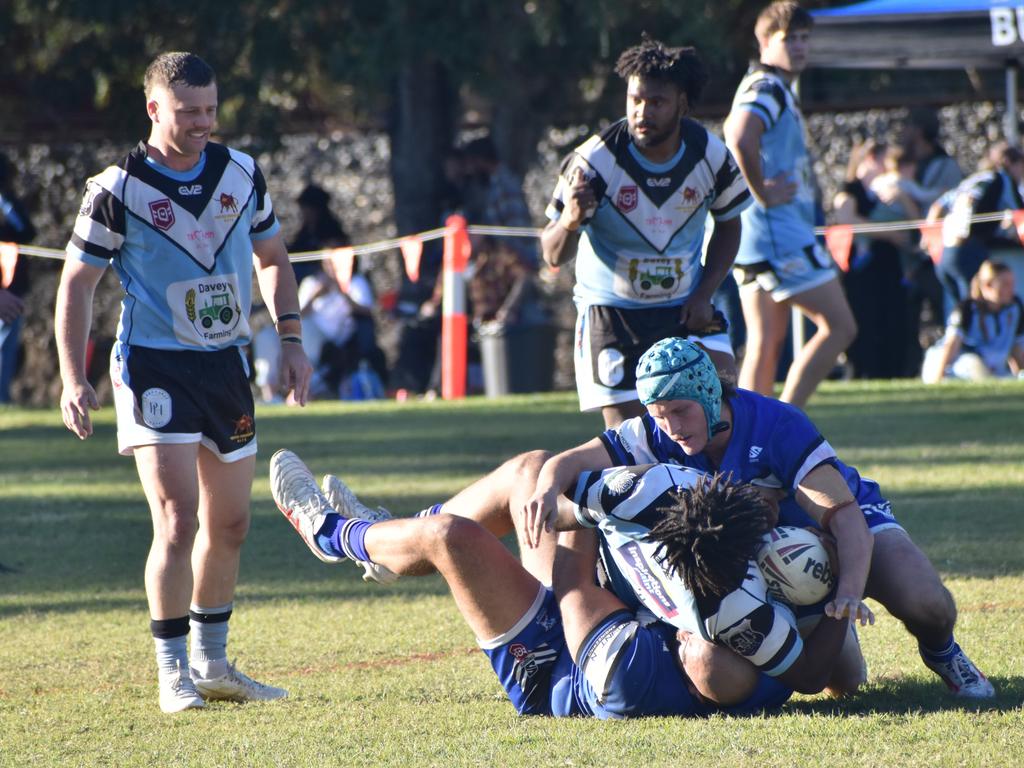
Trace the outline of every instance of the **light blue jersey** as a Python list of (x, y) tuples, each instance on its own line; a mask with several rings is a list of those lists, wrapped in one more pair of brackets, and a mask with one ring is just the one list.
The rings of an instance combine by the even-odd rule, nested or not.
[(250, 156), (210, 142), (196, 167), (182, 174), (160, 166), (149, 159), (144, 142), (125, 158), (89, 180), (66, 256), (102, 268), (112, 263), (125, 292), (116, 339), (121, 343), (165, 350), (214, 350), (247, 344), (250, 334), (248, 320), (252, 299), (253, 242), (276, 234), (279, 229), (262, 174)]
[(657, 426), (649, 414), (626, 420), (618, 428), (608, 430), (600, 436), (614, 464), (627, 466), (661, 462), (692, 468), (706, 473), (721, 472), (735, 482), (744, 482), (782, 490), (787, 494), (780, 504), (779, 525), (818, 526), (795, 501), (795, 491), (809, 473), (821, 465), (832, 465), (843, 477), (864, 514), (869, 528), (874, 532), (899, 527), (892, 514), (890, 502), (883, 497), (877, 483), (859, 475), (856, 469), (841, 462), (833, 448), (801, 410), (791, 405), (745, 390), (739, 390), (730, 400), (732, 432), (720, 466), (714, 466), (703, 453), (691, 457)]
[(578, 307), (596, 305), (629, 308), (682, 305), (700, 281), (704, 270), (701, 264), (706, 219), (709, 214), (721, 222), (736, 217), (752, 200), (738, 167), (724, 144), (695, 121), (683, 120), (681, 128), (682, 145), (675, 157), (657, 166), (644, 158), (630, 138), (626, 119), (622, 119), (576, 148), (566, 162), (546, 212), (549, 219), (557, 221), (564, 207), (567, 180), (575, 168), (580, 168), (594, 190), (599, 205), (582, 227), (577, 252), (574, 297)]
[(947, 326), (946, 335), (960, 338), (962, 344), (961, 353), (975, 353), (995, 376), (1008, 376), (1010, 372), (1007, 360), (1015, 348), (1024, 348), (1024, 303), (1015, 295), (1012, 301), (995, 312), (983, 311), (978, 300), (969, 299), (960, 303), (951, 315)]
[[(768, 595), (766, 583), (755, 561), (749, 562), (746, 576), (741, 586), (723, 597), (701, 599), (687, 588), (679, 576), (670, 574), (656, 553), (659, 545), (648, 540), (648, 534), (664, 517), (664, 510), (675, 505), (677, 494), (708, 480), (705, 473), (666, 464), (649, 464), (582, 474), (574, 491), (576, 520), (584, 527), (596, 527), (603, 538), (604, 551), (611, 555), (617, 575), (623, 577), (632, 594), (619, 597), (628, 602), (638, 601), (658, 619), (731, 649), (769, 676), (778, 676), (787, 670), (800, 655), (803, 645), (793, 615), (787, 607), (775, 603)], [(613, 581), (617, 593), (625, 588), (619, 578)]]
[(790, 258), (814, 244), (814, 189), (811, 160), (807, 149), (804, 121), (796, 98), (784, 80), (770, 67), (759, 65), (750, 70), (738, 87), (732, 106), (733, 111), (744, 110), (753, 112), (764, 124), (760, 153), (763, 176), (766, 180), (782, 173), (797, 185), (796, 195), (789, 204), (767, 208), (756, 202), (742, 214), (742, 234), (735, 264), (747, 265)]

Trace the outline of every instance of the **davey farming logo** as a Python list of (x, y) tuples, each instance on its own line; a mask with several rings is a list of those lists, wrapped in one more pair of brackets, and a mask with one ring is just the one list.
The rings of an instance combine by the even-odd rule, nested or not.
[(165, 198), (148, 203), (149, 205), (152, 222), (155, 227), (163, 231), (169, 230), (175, 224), (175, 219), (172, 205), (169, 199)]
[(620, 188), (617, 195), (616, 206), (621, 212), (628, 213), (632, 211), (637, 207), (638, 199), (638, 188), (634, 185), (628, 185)]

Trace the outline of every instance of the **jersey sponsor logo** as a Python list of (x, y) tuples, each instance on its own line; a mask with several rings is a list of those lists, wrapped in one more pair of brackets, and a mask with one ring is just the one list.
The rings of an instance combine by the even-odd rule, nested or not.
[(203, 190), (203, 186), (200, 184), (194, 184), (190, 185), (181, 185), (178, 189), (179, 194), (186, 196), (197, 196), (202, 194)]
[(753, 628), (749, 619), (744, 619), (735, 629), (721, 636), (725, 643), (739, 654), (746, 657), (754, 656), (765, 641), (765, 635)]
[(140, 409), (143, 421), (147, 426), (156, 429), (162, 428), (170, 422), (172, 414), (171, 397), (166, 390), (159, 388), (150, 388), (142, 393)]
[(645, 182), (648, 187), (657, 188), (661, 188), (668, 187), (671, 183), (671, 177), (648, 177)]
[(693, 278), (689, 276), (684, 282), (683, 262), (680, 258), (630, 258), (624, 276), (633, 295), (646, 299), (668, 299), (687, 291)]
[(750, 448), (748, 456), (748, 460), (752, 461), (758, 458), (762, 452), (763, 448), (755, 445)]
[(638, 597), (662, 618), (670, 619), (678, 614), (678, 608), (667, 592), (661, 580), (650, 568), (639, 545), (635, 542), (630, 542), (618, 548), (622, 561), (629, 569), (638, 591)]
[(616, 206), (621, 212), (626, 213), (632, 212), (637, 207), (639, 198), (638, 189), (635, 185), (627, 185), (621, 187), (618, 192), (616, 202)]
[(605, 485), (609, 492), (614, 495), (621, 496), (627, 494), (632, 488), (637, 478), (635, 474), (628, 470), (623, 470), (614, 474), (605, 481)]
[(703, 200), (699, 192), (694, 187), (684, 187), (680, 192), (680, 202), (676, 209), (682, 211), (695, 208), (702, 204)]
[(149, 206), (152, 222), (155, 227), (163, 231), (169, 230), (175, 224), (175, 218), (172, 204), (169, 199), (164, 198), (159, 200), (149, 202)]
[[(235, 282), (221, 276), (190, 283), (183, 291), (168, 292), (169, 304), (174, 306), (176, 300), (182, 302), (179, 307), (183, 304), (184, 318), (204, 344), (212, 344), (221, 343), (234, 337), (242, 317), (238, 296), (238, 290)], [(175, 300), (174, 293), (181, 297)], [(175, 316), (180, 316), (177, 310)]]
[(236, 199), (232, 194), (226, 193), (221, 193), (219, 196), (220, 213), (238, 213), (238, 204)]
[(92, 215), (94, 201), (100, 190), (99, 186), (93, 183), (89, 182), (86, 187), (86, 191), (81, 205), (79, 211), (80, 216), (86, 217)]

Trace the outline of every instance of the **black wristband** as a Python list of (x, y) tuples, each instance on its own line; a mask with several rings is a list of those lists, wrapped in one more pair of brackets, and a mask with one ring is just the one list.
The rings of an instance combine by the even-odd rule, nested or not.
[(302, 344), (302, 340), (301, 336), (293, 335), (280, 336), (280, 343), (287, 343)]
[(284, 321), (291, 320), (301, 320), (300, 314), (296, 312), (286, 312), (288, 313), (283, 313), (277, 317), (276, 323), (279, 324)]

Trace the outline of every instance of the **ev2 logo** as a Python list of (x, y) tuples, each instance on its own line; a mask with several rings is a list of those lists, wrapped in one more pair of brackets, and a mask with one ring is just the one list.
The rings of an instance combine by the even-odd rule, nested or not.
[(196, 196), (202, 194), (203, 188), (201, 184), (193, 184), (191, 185), (181, 185), (178, 189), (179, 194), (183, 196)]

